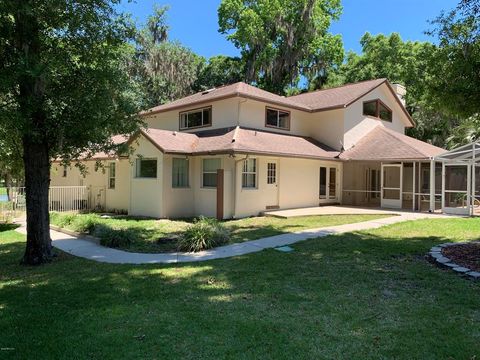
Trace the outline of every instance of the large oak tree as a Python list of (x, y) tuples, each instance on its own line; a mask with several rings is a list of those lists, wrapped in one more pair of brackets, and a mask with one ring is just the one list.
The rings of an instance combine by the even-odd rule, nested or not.
[(298, 85), (301, 75), (305, 77), (313, 88), (321, 86), (329, 69), (341, 64), (344, 54), (341, 36), (328, 33), (331, 22), (339, 18), (342, 8), (339, 0), (223, 0), (218, 10), (220, 32), (226, 34), (228, 39), (240, 50), (246, 66), (246, 80), (257, 84), (267, 90), (278, 93), (285, 93), (289, 87)]
[(8, 129), (11, 134), (20, 140), (25, 173), (27, 220), (27, 242), (23, 263), (28, 264), (40, 264), (50, 260), (52, 255), (49, 231), (48, 192), (50, 181), (50, 167), (52, 159), (61, 158), (66, 161), (98, 152), (115, 148), (110, 138), (115, 134), (129, 134), (137, 129), (139, 120), (131, 115), (137, 112), (129, 78), (124, 70), (126, 42), (133, 34), (128, 20), (115, 11), (118, 0), (1, 0), (0, 8), (0, 128)]

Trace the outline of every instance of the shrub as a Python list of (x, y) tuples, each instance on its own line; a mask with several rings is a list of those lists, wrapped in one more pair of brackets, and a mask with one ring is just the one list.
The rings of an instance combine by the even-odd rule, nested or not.
[(197, 252), (219, 246), (227, 242), (229, 234), (228, 229), (220, 222), (215, 219), (209, 218), (201, 217), (195, 220), (194, 224), (190, 225), (181, 236), (179, 242), (179, 249), (183, 251), (192, 252)]
[(72, 213), (65, 213), (51, 212), (50, 215), (50, 222), (54, 225), (64, 228), (69, 227), (71, 224), (75, 219), (77, 215)]
[(81, 233), (91, 233), (99, 222), (100, 221), (100, 217), (96, 214), (88, 214), (84, 215), (80, 215), (75, 217), (71, 223), (70, 226), (72, 230)]
[(125, 229), (119, 228), (115, 229), (105, 225), (98, 225), (95, 227), (95, 231), (94, 235), (100, 239), (100, 244), (107, 247), (116, 248), (122, 247), (123, 248), (128, 247), (131, 243), (134, 235), (132, 229)]

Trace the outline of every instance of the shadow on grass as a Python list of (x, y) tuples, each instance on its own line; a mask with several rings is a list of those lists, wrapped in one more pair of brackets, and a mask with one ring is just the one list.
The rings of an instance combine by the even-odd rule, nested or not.
[(335, 235), (294, 244), (292, 253), (281, 253), (271, 249), (258, 253), (227, 259), (180, 265), (154, 265), (138, 266), (103, 264), (67, 256), (39, 268), (24, 268), (17, 264), (24, 247), (20, 242), (0, 245), (0, 249), (9, 251), (0, 260), (1, 268), (0, 329), (14, 329), (3, 333), (0, 345), (19, 349), (18, 358), (30, 358), (47, 346), (50, 357), (103, 358), (123, 357), (166, 358), (297, 358), (299, 353), (304, 358), (420, 358), (434, 354), (435, 358), (448, 358), (453, 352), (457, 358), (471, 358), (478, 346), (478, 320), (474, 320), (480, 306), (477, 284), (432, 266), (422, 258), (432, 246), (443, 242), (458, 240), (439, 226), (435, 231), (407, 234), (406, 228), (397, 227), (398, 235), (387, 230)]

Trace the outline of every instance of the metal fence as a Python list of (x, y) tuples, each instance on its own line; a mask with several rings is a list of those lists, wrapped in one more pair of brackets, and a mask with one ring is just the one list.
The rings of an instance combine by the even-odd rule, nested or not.
[[(66, 212), (76, 212), (92, 210), (101, 210), (104, 206), (104, 193), (103, 189), (95, 188), (93, 192), (90, 187), (84, 186), (56, 186), (49, 189), (49, 211)], [(26, 210), (26, 192), (24, 187), (18, 187), (16, 188), (8, 188), (6, 201), (0, 202), (0, 221), (4, 222), (16, 218), (21, 217)]]

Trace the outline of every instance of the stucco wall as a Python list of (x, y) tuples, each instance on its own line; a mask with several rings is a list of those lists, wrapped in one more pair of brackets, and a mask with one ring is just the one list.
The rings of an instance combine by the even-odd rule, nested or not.
[[(354, 145), (357, 141), (371, 130), (375, 126), (380, 125), (394, 130), (402, 134), (403, 134), (408, 123), (408, 119), (403, 112), (400, 106), (396, 101), (393, 94), (388, 89), (387, 85), (384, 84), (379, 87), (365, 96), (358, 100), (353, 104), (348, 107), (345, 111), (344, 130), (344, 148), (348, 149)], [(369, 117), (363, 115), (363, 102), (375, 99), (379, 99), (387, 105), (393, 111), (393, 118), (392, 122), (389, 122)]]
[[(113, 189), (109, 189), (108, 184), (108, 169), (106, 169), (105, 177), (106, 179), (106, 210), (114, 212), (128, 212), (130, 195), (130, 182), (131, 165), (128, 159), (114, 160), (116, 165), (115, 188)], [(105, 162), (106, 166), (113, 161)]]
[(339, 151), (342, 147), (344, 132), (344, 117), (345, 109), (338, 109), (329, 111), (311, 113), (306, 117), (305, 121), (308, 127), (306, 135), (311, 137)]
[(147, 216), (159, 218), (163, 217), (163, 210), (162, 206), (163, 198), (163, 154), (148, 141), (139, 136), (137, 146), (132, 156), (134, 162), (140, 156), (146, 159), (157, 159), (157, 178), (137, 178), (135, 172), (135, 166), (131, 166), (130, 170), (131, 184), (129, 214), (139, 216)]

